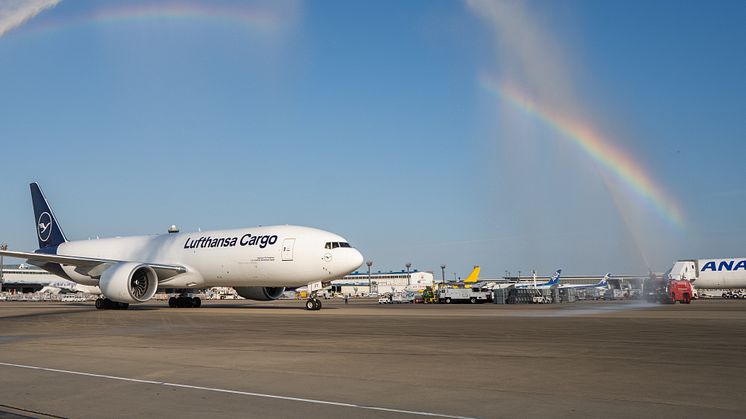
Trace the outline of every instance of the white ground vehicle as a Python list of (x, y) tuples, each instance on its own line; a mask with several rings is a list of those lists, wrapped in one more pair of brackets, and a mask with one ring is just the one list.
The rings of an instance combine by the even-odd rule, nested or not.
[(378, 303), (381, 304), (389, 304), (391, 303), (391, 299), (390, 296), (384, 295), (380, 297), (379, 296)]
[(452, 303), (462, 303), (467, 302), (473, 304), (491, 301), (492, 293), (488, 290), (483, 290), (475, 288), (445, 288), (438, 290), (438, 302), (449, 304)]
[(547, 304), (552, 303), (552, 298), (547, 296), (541, 295), (537, 295), (532, 298), (534, 304)]
[(401, 293), (396, 293), (391, 296), (391, 303), (395, 303), (399, 304), (404, 303), (409, 303), (413, 300), (413, 296), (411, 299), (407, 294)]

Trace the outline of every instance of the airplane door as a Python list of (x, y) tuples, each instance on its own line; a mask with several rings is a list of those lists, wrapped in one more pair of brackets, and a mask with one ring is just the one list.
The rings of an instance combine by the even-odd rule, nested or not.
[(282, 260), (285, 261), (292, 261), (293, 259), (293, 251), (295, 242), (295, 238), (289, 238), (284, 240), (283, 244), (282, 253)]

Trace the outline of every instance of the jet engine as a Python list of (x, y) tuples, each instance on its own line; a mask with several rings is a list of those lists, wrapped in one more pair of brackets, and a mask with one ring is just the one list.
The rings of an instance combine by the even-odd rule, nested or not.
[(246, 299), (261, 301), (266, 301), (275, 300), (279, 298), (286, 289), (283, 287), (234, 287), (238, 295)]
[(120, 262), (105, 270), (99, 281), (99, 287), (103, 295), (113, 301), (125, 303), (141, 303), (151, 299), (157, 290), (158, 280), (156, 272), (149, 266), (144, 264), (133, 262)]

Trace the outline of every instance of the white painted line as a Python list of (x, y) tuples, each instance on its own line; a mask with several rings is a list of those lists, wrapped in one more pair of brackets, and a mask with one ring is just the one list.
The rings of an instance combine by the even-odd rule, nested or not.
[(266, 398), (308, 403), (334, 406), (405, 414), (423, 416), (457, 419), (476, 419), (471, 417), (434, 413), (430, 412), (416, 411), (382, 407), (361, 405), (349, 403), (286, 396), (233, 390), (157, 381), (131, 378), (100, 374), (58, 369), (10, 363), (0, 362), (1, 366), (21, 368), (50, 372), (68, 374), (90, 377), (147, 384), (224, 393), (246, 396)]

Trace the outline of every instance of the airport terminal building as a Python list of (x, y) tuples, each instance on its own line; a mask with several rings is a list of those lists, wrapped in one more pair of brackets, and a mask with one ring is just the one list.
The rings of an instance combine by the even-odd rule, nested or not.
[(0, 292), (19, 293), (31, 293), (39, 291), (48, 285), (57, 286), (63, 284), (68, 284), (71, 282), (33, 266), (22, 264), (20, 265), (6, 265), (2, 267), (2, 272), (0, 272)]

